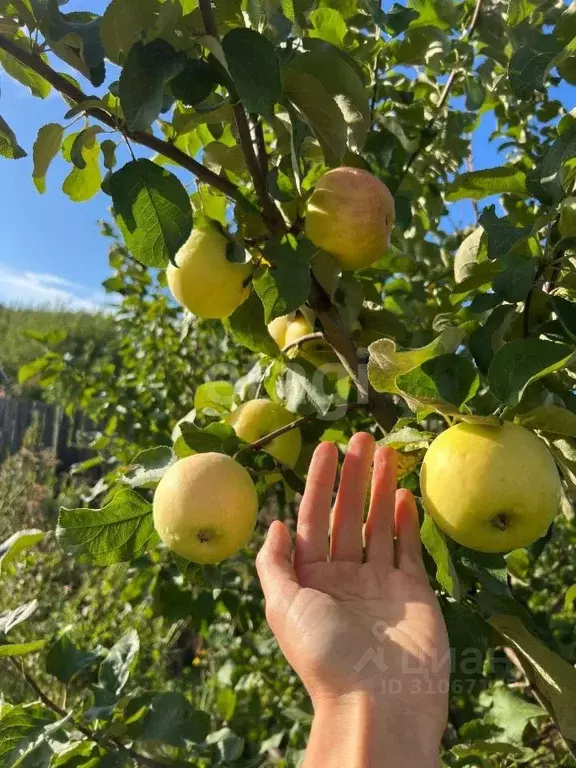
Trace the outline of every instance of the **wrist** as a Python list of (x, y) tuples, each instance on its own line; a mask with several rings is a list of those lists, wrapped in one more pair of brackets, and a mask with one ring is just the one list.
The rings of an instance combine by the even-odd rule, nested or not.
[[(386, 707), (378, 696), (365, 690), (335, 697), (317, 697), (313, 698), (314, 718), (310, 741), (304, 768), (317, 768), (320, 764), (324, 768), (345, 764), (351, 768), (386, 768), (402, 764), (403, 768), (438, 768), (440, 764), (439, 750), (441, 734), (415, 713), (410, 714), (399, 710), (397, 703), (392, 707)], [(343, 764), (343, 753), (347, 757)]]

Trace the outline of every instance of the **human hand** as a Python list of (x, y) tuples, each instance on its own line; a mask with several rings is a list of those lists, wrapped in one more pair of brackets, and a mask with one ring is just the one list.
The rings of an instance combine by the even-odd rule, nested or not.
[[(449, 649), (445, 623), (423, 565), (416, 504), (410, 491), (396, 489), (396, 452), (386, 447), (377, 448), (371, 435), (360, 433), (351, 438), (330, 523), (333, 491), (337, 468), (337, 448), (331, 443), (322, 443), (314, 454), (298, 516), (294, 564), (291, 559), (292, 546), (288, 528), (278, 520), (272, 523), (256, 563), (266, 599), (266, 616), (283, 652), (307, 688), (316, 710), (336, 707), (340, 712), (348, 703), (369, 702), (372, 719), (383, 717), (389, 728), (408, 729), (409, 739), (437, 749), (447, 720)], [(366, 558), (364, 563), (362, 527), (366, 497), (373, 463), (374, 467), (369, 511), (365, 528)]]

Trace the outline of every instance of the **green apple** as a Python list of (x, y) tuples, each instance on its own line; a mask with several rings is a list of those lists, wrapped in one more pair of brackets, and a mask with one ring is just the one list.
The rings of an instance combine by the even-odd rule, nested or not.
[(355, 270), (368, 266), (384, 255), (388, 247), (395, 216), (393, 198), (387, 186), (367, 171), (358, 168), (342, 167), (331, 170), (318, 180), (307, 205), (305, 221), (306, 235), (313, 244), (333, 255), (342, 270)]
[[(295, 420), (297, 416), (286, 410), (283, 406), (266, 399), (256, 399), (243, 404), (231, 413), (227, 420), (240, 438), (249, 443), (254, 442)], [(262, 448), (279, 461), (290, 467), (294, 467), (300, 453), (302, 443), (300, 430), (296, 428), (275, 438)]]
[(518, 425), (507, 423), (499, 427), (483, 426), (461, 423), (439, 434), (425, 455), (421, 470), (420, 484), (425, 509), (443, 531), (461, 545), (484, 552), (504, 552), (529, 545), (546, 532), (559, 508), (561, 487), (559, 475), (552, 457), (544, 443), (532, 432)]
[(226, 318), (246, 299), (250, 292), (249, 280), (253, 267), (248, 263), (233, 263), (227, 257), (228, 239), (214, 227), (195, 229), (176, 255), (176, 266), (170, 264), (166, 271), (168, 285), (173, 296), (181, 305), (200, 318)]
[(229, 456), (217, 453), (201, 453), (180, 459), (167, 470), (156, 489), (153, 502), (153, 516), (155, 529), (160, 537), (175, 553), (196, 563), (217, 563), (233, 555), (249, 541), (255, 526), (258, 509), (258, 499), (255, 487), (247, 470)]

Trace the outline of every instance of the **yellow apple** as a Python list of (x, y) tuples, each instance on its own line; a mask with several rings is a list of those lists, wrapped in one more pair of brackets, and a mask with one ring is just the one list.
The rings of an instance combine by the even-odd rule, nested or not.
[(313, 332), (312, 327), (303, 315), (299, 313), (292, 313), (292, 314), (281, 316), (276, 318), (268, 324), (268, 331), (281, 350), (290, 343), (295, 342), (302, 337)]
[[(239, 437), (248, 443), (252, 443), (295, 420), (297, 417), (278, 404), (266, 399), (256, 399), (243, 404), (231, 413), (227, 420)], [(295, 428), (274, 439), (262, 448), (279, 461), (291, 467), (295, 467), (301, 448), (301, 434), (299, 429)]]
[(170, 264), (166, 272), (168, 285), (173, 296), (181, 305), (200, 318), (227, 318), (247, 297), (250, 291), (249, 278), (253, 269), (250, 264), (233, 263), (226, 258), (228, 240), (222, 233), (213, 228), (193, 229), (188, 241), (180, 248), (175, 259), (177, 266)]
[(368, 266), (383, 256), (388, 247), (391, 231), (394, 225), (394, 200), (386, 185), (364, 169), (341, 167), (330, 171), (320, 178), (307, 204), (305, 227), (307, 237), (318, 247), (332, 254), (342, 270), (354, 270)]
[(518, 425), (506, 422), (501, 428), (460, 423), (439, 435), (426, 453), (422, 466), (420, 481), (424, 507), (440, 528), (461, 545), (484, 552), (504, 552), (529, 545), (546, 532), (559, 508), (561, 486), (558, 471), (546, 446), (534, 433)]
[(176, 553), (196, 563), (217, 563), (233, 555), (249, 541), (255, 526), (258, 508), (258, 499), (255, 487), (247, 470), (229, 456), (217, 453), (201, 453), (180, 459), (167, 470), (156, 489), (153, 502), (153, 515), (155, 528), (162, 541)]

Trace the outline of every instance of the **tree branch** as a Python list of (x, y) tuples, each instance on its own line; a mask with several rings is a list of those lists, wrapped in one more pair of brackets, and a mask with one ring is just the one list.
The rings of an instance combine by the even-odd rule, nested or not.
[[(79, 723), (74, 719), (69, 717), (69, 713), (53, 701), (40, 687), (36, 681), (26, 670), (22, 661), (18, 662), (15, 658), (9, 656), (9, 660), (43, 704), (49, 709), (56, 713), (61, 718), (68, 718), (70, 725), (81, 733), (89, 740), (101, 746), (108, 751), (119, 751), (145, 768), (166, 768), (164, 764), (140, 754), (134, 750), (126, 747), (115, 739), (109, 740), (97, 733), (92, 729)], [(180, 762), (180, 766), (187, 765)]]
[[(428, 122), (425, 129), (422, 131), (420, 143), (409, 158), (398, 182), (397, 187), (399, 187), (413, 164), (423, 151), (431, 142), (435, 137), (433, 130), (435, 122), (446, 103), (458, 74), (461, 70), (453, 69), (450, 73), (441, 93), (440, 99), (437, 105), (436, 113)], [(476, 28), (480, 15), (483, 0), (477, 0), (469, 24), (461, 38), (463, 42), (470, 40)]]
[(301, 337), (285, 345), (281, 350), (282, 353), (286, 353), (294, 347), (298, 347), (303, 344), (309, 341), (318, 340), (323, 340), (325, 335), (321, 332), (312, 332)]
[(252, 115), (250, 116), (256, 147), (257, 155), (262, 173), (266, 179), (268, 178), (269, 168), (268, 158), (262, 122), (257, 115)]
[[(276, 438), (299, 427), (303, 424), (318, 418), (318, 414), (314, 412), (308, 415), (300, 417), (266, 435), (247, 446), (255, 451), (262, 448), (271, 442)], [(368, 402), (360, 402), (356, 403), (350, 403), (346, 404), (346, 408), (350, 410), (357, 410), (368, 407)]]
[[(130, 130), (124, 123), (118, 121), (101, 107), (86, 107), (86, 113), (113, 129), (119, 131), (130, 140), (146, 147), (172, 160), (183, 168), (189, 171), (201, 181), (209, 184), (243, 207), (253, 212), (257, 210), (253, 204), (243, 196), (239, 188), (227, 179), (218, 175), (170, 143), (147, 132)], [(64, 76), (50, 67), (40, 56), (20, 47), (4, 35), (0, 34), (0, 48), (24, 65), (40, 75), (64, 96), (77, 104), (84, 102), (91, 98)]]
[(375, 420), (385, 433), (391, 430), (397, 419), (396, 407), (389, 396), (375, 391), (369, 383), (367, 376), (367, 354), (362, 354), (348, 333), (342, 321), (338, 311), (316, 278), (312, 274), (312, 288), (310, 296), (310, 304), (316, 315), (322, 327), (324, 337), (331, 346), (350, 376), (359, 394), (361, 402), (368, 405)]
[[(254, 148), (247, 115), (240, 101), (233, 104), (233, 109), (239, 142), (244, 154), (248, 170), (253, 181), (255, 190), (262, 209), (263, 218), (272, 234), (277, 234), (285, 230), (283, 219), (280, 213), (268, 191), (267, 180), (263, 173)], [(211, 0), (199, 0), (199, 6), (203, 24), (206, 34), (220, 41), (217, 25)]]

